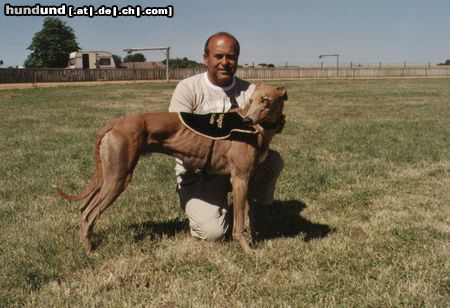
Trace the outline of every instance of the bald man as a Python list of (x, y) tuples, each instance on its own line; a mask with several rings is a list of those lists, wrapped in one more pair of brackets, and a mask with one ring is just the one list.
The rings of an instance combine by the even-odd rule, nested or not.
[[(255, 85), (235, 77), (240, 50), (239, 42), (234, 36), (226, 32), (218, 32), (209, 37), (205, 43), (203, 59), (207, 68), (207, 72), (195, 75), (179, 82), (173, 94), (169, 108), (169, 112), (186, 112), (198, 114), (204, 114), (214, 112), (226, 112), (233, 108), (246, 106), (255, 88)], [(205, 174), (197, 170), (190, 170), (184, 167), (182, 161), (178, 160), (175, 167), (177, 179), (177, 190), (180, 200), (180, 204), (189, 219), (191, 235), (197, 238), (212, 241), (223, 238), (230, 227), (230, 222), (228, 200), (228, 194), (231, 190), (230, 180), (229, 176)], [(272, 204), (277, 179), (283, 168), (283, 161), (278, 152), (270, 150), (266, 159), (256, 171), (254, 184), (257, 188), (257, 203), (266, 204)]]

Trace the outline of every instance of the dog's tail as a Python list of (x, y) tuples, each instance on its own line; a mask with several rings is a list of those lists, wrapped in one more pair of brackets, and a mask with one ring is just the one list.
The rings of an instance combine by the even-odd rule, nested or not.
[(111, 125), (108, 126), (101, 130), (97, 136), (96, 142), (95, 144), (93, 153), (95, 162), (95, 169), (89, 185), (83, 191), (78, 194), (74, 195), (70, 195), (64, 192), (61, 188), (56, 185), (51, 185), (61, 197), (65, 199), (70, 201), (74, 201), (81, 200), (86, 198), (95, 191), (99, 189), (103, 182), (103, 171), (101, 159), (100, 154), (100, 146), (102, 139), (109, 130), (111, 130)]

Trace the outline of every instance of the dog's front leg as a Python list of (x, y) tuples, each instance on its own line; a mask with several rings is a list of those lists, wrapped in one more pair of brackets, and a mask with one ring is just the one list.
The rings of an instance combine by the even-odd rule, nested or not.
[(249, 208), (247, 196), (248, 188), (248, 176), (240, 176), (232, 175), (231, 180), (232, 185), (233, 203), (233, 239), (238, 241), (245, 253), (250, 253), (252, 250), (247, 242), (244, 237), (244, 233), (246, 217), (247, 213), (246, 212)]
[(255, 206), (254, 208), (255, 193), (254, 186), (252, 182), (252, 181), (251, 177), (249, 182), (247, 194), (246, 211), (245, 230), (250, 233), (252, 238), (252, 242), (255, 243), (256, 240), (257, 242), (257, 235), (255, 229), (254, 230), (255, 224), (254, 226), (255, 218)]

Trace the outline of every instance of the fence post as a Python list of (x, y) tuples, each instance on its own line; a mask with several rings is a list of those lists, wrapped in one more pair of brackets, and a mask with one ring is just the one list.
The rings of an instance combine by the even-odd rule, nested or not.
[(32, 82), (33, 88), (37, 88), (37, 79), (36, 72), (34, 69), (33, 74), (33, 84)]

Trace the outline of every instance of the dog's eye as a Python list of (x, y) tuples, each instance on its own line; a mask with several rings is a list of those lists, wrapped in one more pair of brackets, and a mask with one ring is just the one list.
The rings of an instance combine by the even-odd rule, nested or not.
[(270, 102), (270, 100), (266, 98), (263, 98), (262, 102), (264, 103), (262, 104), (268, 105)]

